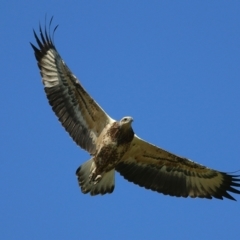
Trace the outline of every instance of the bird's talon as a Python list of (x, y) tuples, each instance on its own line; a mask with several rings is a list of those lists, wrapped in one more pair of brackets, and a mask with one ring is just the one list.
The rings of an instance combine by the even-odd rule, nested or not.
[(93, 182), (94, 186), (95, 185), (102, 179), (102, 176), (101, 175), (97, 175), (94, 181)]

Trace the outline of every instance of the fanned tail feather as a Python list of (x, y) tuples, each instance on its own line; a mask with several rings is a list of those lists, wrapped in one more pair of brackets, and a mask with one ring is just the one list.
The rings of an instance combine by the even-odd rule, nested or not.
[(102, 178), (98, 183), (94, 184), (94, 183), (89, 181), (90, 170), (93, 163), (93, 159), (90, 159), (78, 168), (76, 172), (76, 177), (77, 175), (79, 186), (81, 187), (81, 191), (85, 194), (89, 192), (92, 196), (100, 194), (103, 195), (107, 193), (112, 193), (114, 189), (115, 181), (114, 174), (115, 170), (113, 169), (110, 171), (104, 174)]

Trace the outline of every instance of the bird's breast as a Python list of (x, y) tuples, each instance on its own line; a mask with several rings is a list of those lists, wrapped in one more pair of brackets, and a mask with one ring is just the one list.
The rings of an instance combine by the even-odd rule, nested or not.
[(97, 148), (97, 151), (94, 160), (98, 169), (99, 169), (99, 172), (106, 172), (114, 168), (121, 159), (126, 152), (130, 146), (134, 133), (133, 132), (131, 128), (130, 131), (122, 131), (117, 122), (115, 122), (109, 129), (100, 136)]

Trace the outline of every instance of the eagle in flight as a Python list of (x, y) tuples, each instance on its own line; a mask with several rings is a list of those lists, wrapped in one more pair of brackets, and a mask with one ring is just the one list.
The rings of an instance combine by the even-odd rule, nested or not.
[[(34, 30), (34, 34), (38, 47), (31, 44), (33, 48), (42, 79), (46, 95), (52, 108), (62, 125), (76, 143), (79, 146), (89, 152), (91, 156), (90, 160), (82, 164), (76, 171), (77, 179), (83, 193), (89, 193), (92, 195), (104, 194), (113, 192), (115, 183), (115, 170), (127, 180), (145, 188), (167, 195), (179, 197), (205, 198), (210, 199), (213, 197), (220, 199), (226, 198), (236, 200), (228, 193), (240, 194), (236, 187), (240, 188), (240, 175), (232, 175), (227, 173), (214, 170), (194, 162), (186, 158), (180, 157), (143, 140), (136, 135), (132, 127), (133, 118), (129, 116), (124, 117), (119, 121), (112, 119), (85, 90), (82, 85), (63, 60), (57, 50), (52, 40), (53, 38), (46, 29), (42, 29), (40, 24), (39, 31), (39, 37)], [(50, 30), (52, 18), (49, 25)]]

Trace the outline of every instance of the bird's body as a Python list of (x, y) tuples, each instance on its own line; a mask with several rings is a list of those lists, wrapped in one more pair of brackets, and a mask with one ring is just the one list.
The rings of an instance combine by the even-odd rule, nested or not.
[(185, 158), (180, 157), (151, 144), (143, 140), (136, 135), (132, 128), (132, 117), (125, 117), (118, 121), (111, 118), (95, 101), (86, 91), (64, 62), (55, 47), (50, 36), (45, 29), (44, 34), (40, 26), (40, 38), (34, 33), (39, 49), (32, 44), (45, 88), (45, 92), (52, 108), (65, 129), (79, 146), (89, 152), (92, 158), (79, 167), (76, 172), (79, 184), (83, 193), (89, 193), (93, 195), (111, 193), (114, 189), (114, 175), (116, 170), (125, 178), (129, 181), (154, 191), (173, 196), (211, 198), (213, 197), (221, 199), (224, 197), (235, 200), (228, 192), (240, 194), (240, 191), (233, 187), (240, 187), (239, 180), (239, 176), (217, 171), (206, 167)]
[[(112, 192), (114, 188), (114, 181), (112, 182), (114, 178), (114, 170), (121, 160), (123, 156), (127, 151), (134, 136), (134, 133), (131, 126), (131, 118), (124, 117), (120, 122), (114, 122), (104, 129), (104, 130), (100, 135), (96, 145), (96, 153), (92, 154), (92, 158), (87, 163), (87, 168), (89, 168), (88, 163), (90, 166), (89, 173), (85, 175), (84, 173), (87, 169), (83, 169), (84, 165), (79, 167), (76, 172), (80, 184), (84, 193), (91, 191), (91, 184), (93, 184), (92, 194), (94, 194), (96, 188), (101, 187), (101, 181), (104, 182), (104, 178), (108, 179), (109, 175), (106, 173), (110, 172), (113, 179), (109, 181), (113, 183), (106, 189), (102, 189), (102, 191)], [(128, 124), (121, 124), (125, 119), (129, 119)]]
[[(94, 161), (99, 172), (99, 173), (111, 170), (117, 165), (122, 158), (125, 153), (126, 152), (127, 152), (131, 142), (134, 137), (134, 133), (130, 124), (128, 127), (121, 126), (121, 124), (117, 122), (115, 122), (105, 131), (107, 132), (103, 131), (102, 137), (102, 141), (100, 141), (97, 145), (97, 149), (96, 154), (92, 155), (94, 156)], [(101, 136), (100, 134), (100, 138), (101, 140)]]

